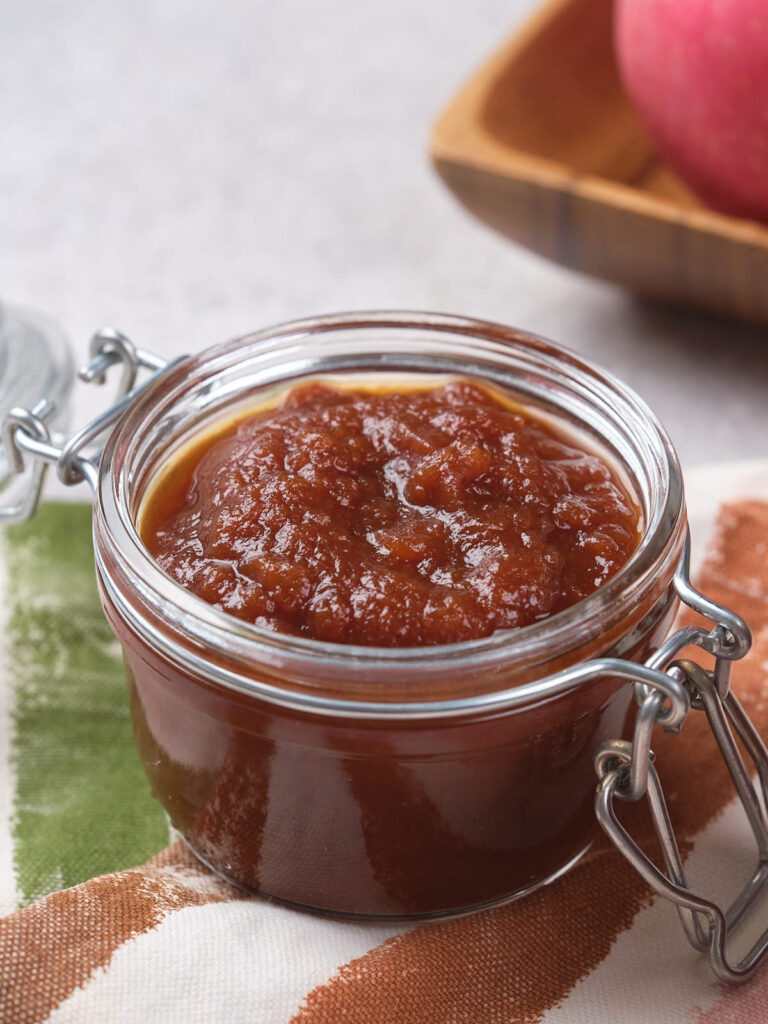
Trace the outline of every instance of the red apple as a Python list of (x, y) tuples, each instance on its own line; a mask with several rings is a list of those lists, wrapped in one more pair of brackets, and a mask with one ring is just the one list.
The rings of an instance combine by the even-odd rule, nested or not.
[(664, 158), (710, 206), (727, 213), (768, 220), (768, 0), (617, 0), (614, 26), (616, 51), (625, 88), (654, 138)]

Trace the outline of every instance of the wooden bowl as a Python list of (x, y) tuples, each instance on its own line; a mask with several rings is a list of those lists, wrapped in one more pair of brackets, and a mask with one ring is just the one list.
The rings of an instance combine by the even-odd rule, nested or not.
[(661, 161), (621, 86), (612, 48), (612, 0), (551, 0), (478, 71), (441, 115), (432, 132), (431, 157), (441, 177), (465, 206), (487, 224), (530, 249), (565, 266), (623, 284), (642, 293), (768, 324), (768, 226), (710, 211)]

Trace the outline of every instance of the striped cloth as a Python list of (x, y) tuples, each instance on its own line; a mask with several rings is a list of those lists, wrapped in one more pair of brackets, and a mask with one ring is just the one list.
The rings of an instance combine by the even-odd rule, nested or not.
[[(88, 1022), (123, 1024), (241, 1024), (467, 1024), (688, 1022), (692, 1024), (743, 1024), (768, 1020), (768, 967), (747, 986), (727, 991), (713, 981), (702, 958), (686, 945), (674, 909), (653, 897), (615, 851), (602, 841), (570, 874), (518, 903), (448, 922), (412, 927), (334, 922), (245, 897), (207, 874), (169, 834), (165, 816), (150, 796), (132, 739), (119, 650), (101, 614), (93, 580), (88, 508), (77, 505), (49, 505), (27, 526), (10, 528), (0, 536), (4, 629), (0, 690), (0, 914), (0, 1020), (5, 1024)], [(736, 671), (735, 686), (762, 733), (768, 728), (768, 462), (694, 471), (687, 480), (699, 585), (746, 616), (756, 634), (755, 650)], [(678, 737), (656, 736), (657, 762), (691, 877), (698, 887), (717, 898), (732, 897), (754, 866), (755, 852), (702, 714), (693, 713)]]

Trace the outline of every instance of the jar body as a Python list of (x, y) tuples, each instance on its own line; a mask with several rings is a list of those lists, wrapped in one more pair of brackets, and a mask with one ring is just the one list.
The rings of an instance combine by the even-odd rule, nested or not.
[[(664, 641), (677, 608), (672, 581), (683, 544), (685, 515), (677, 462), (664, 434), (640, 402), (615, 382), (551, 344), (498, 326), (411, 314), (374, 314), (314, 320), (243, 339), (177, 366), (133, 407), (108, 442), (102, 460), (94, 527), (97, 572), (106, 613), (124, 650), (135, 735), (152, 789), (193, 851), (222, 876), (245, 888), (295, 905), (348, 916), (407, 917), (457, 913), (512, 898), (546, 881), (573, 862), (594, 838), (595, 751), (606, 741), (627, 735), (632, 687), (616, 678), (602, 677), (565, 689), (536, 683), (589, 659), (606, 655), (642, 662)], [(165, 460), (201, 425), (285, 381), (339, 371), (468, 375), (514, 391), (520, 400), (569, 419), (611, 450), (639, 495), (647, 531), (630, 563), (595, 594), (547, 621), (467, 643), (401, 650), (350, 647), (265, 632), (209, 606), (163, 574), (142, 545), (135, 526), (142, 493)]]
[[(456, 913), (510, 899), (546, 881), (574, 861), (596, 836), (594, 755), (601, 743), (627, 734), (632, 686), (614, 679), (600, 679), (534, 705), (491, 714), (406, 723), (348, 720), (290, 711), (220, 687), (181, 671), (130, 631), (107, 600), (104, 607), (124, 650), (136, 742), (152, 789), (193, 852), (218, 873), (243, 888), (303, 907), (351, 916), (402, 917)], [(629, 655), (643, 661), (666, 635), (677, 603), (669, 593), (651, 630)]]

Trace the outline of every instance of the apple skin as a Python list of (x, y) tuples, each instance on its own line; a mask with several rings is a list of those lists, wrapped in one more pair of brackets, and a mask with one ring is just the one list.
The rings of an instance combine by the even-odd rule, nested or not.
[(709, 206), (726, 213), (768, 221), (768, 0), (617, 0), (614, 17), (614, 43), (624, 87), (648, 128), (664, 159)]

